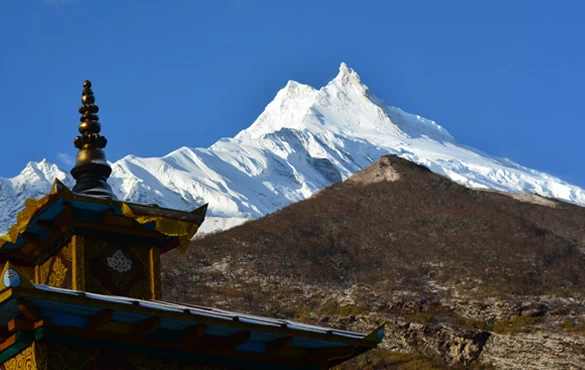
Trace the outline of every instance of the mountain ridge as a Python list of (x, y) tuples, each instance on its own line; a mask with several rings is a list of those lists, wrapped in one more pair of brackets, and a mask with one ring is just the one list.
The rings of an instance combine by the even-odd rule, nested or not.
[(513, 194), (469, 189), (414, 163), (393, 155), (386, 155), (348, 179), (325, 188), (313, 196), (241, 226), (193, 240), (186, 254), (171, 252), (161, 258), (166, 299), (186, 299), (191, 303), (247, 312), (251, 314), (290, 318), (310, 324), (325, 324), (337, 329), (367, 331), (385, 322), (387, 334), (377, 350), (337, 369), (519, 369), (585, 369), (585, 208), (563, 202), (540, 198), (530, 202), (513, 199)]
[[(332, 183), (343, 180), (387, 154), (394, 154), (427, 167), (432, 171), (472, 188), (531, 193), (584, 205), (585, 191), (547, 174), (521, 166), (507, 159), (494, 157), (456, 142), (446, 129), (431, 120), (387, 105), (364, 84), (357, 73), (342, 62), (336, 77), (320, 89), (292, 81), (287, 82), (252, 125), (231, 138), (222, 138), (208, 148), (191, 148), (184, 146), (162, 157), (142, 158), (130, 155), (111, 163), (113, 171), (109, 180), (118, 199), (139, 203), (155, 203), (159, 206), (180, 209), (192, 209), (204, 203), (210, 203), (209, 215), (213, 217), (246, 219), (261, 217), (294, 202), (304, 199)], [(45, 160), (29, 163), (22, 173), (10, 179), (0, 178), (0, 198), (3, 202), (0, 211), (0, 230), (5, 231), (14, 222), (16, 213), (28, 197), (38, 197), (48, 192), (54, 176), (70, 187), (74, 183), (69, 174)]]

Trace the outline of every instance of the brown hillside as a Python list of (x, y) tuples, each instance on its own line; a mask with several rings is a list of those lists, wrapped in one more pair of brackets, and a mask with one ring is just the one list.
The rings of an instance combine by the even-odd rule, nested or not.
[(312, 284), (329, 284), (341, 286), (387, 280), (406, 288), (421, 288), (421, 282), (430, 279), (444, 281), (455, 279), (463, 282), (478, 279), (489, 285), (481, 288), (496, 288), (511, 294), (535, 294), (552, 293), (573, 296), (575, 292), (585, 292), (585, 208), (559, 202), (553, 207), (518, 201), (509, 196), (493, 192), (471, 190), (430, 172), (425, 168), (394, 156), (388, 156), (373, 164), (384, 173), (391, 167), (401, 178), (393, 182), (373, 182), (364, 185), (360, 179), (373, 168), (365, 170), (348, 181), (333, 185), (312, 198), (297, 203), (261, 219), (194, 242), (186, 259), (195, 259), (200, 263), (211, 264), (228, 255), (232, 259), (247, 258), (247, 266), (267, 276), (276, 275)]
[[(194, 241), (186, 255), (173, 253), (163, 259), (166, 298), (238, 309), (265, 315), (292, 317), (309, 321), (325, 316), (338, 319), (333, 325), (358, 329), (376, 324), (367, 319), (368, 313), (377, 312), (378, 322), (399, 316), (411, 322), (434, 323), (437, 317), (447, 318), (461, 327), (490, 332), (497, 320), (513, 320), (513, 313), (463, 314), (444, 300), (464, 298), (468, 301), (512, 302), (519, 296), (581, 298), (585, 289), (585, 208), (534, 196), (522, 201), (506, 194), (468, 189), (415, 164), (395, 156), (384, 156), (373, 165), (349, 179), (325, 189), (309, 199), (299, 202), (263, 218), (226, 231)], [(451, 364), (475, 362), (489, 336), (479, 339), (477, 353), (458, 358), (441, 353), (440, 344), (410, 344), (401, 350), (414, 350), (439, 357)], [(357, 314), (367, 318), (353, 325)]]

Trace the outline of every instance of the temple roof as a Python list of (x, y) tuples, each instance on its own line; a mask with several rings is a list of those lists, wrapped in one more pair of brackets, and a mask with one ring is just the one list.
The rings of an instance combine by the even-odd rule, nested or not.
[(162, 208), (155, 205), (143, 205), (92, 196), (86, 196), (74, 193), (58, 180), (55, 180), (51, 193), (39, 199), (29, 199), (25, 204), (25, 208), (19, 213), (16, 224), (12, 226), (7, 234), (0, 237), (0, 260), (9, 259), (26, 264), (33, 264), (43, 260), (63, 245), (57, 242), (60, 237), (65, 239), (69, 230), (90, 229), (103, 235), (114, 234), (118, 238), (128, 237), (150, 239), (161, 248), (161, 254), (178, 247), (181, 251), (185, 249), (203, 221), (206, 213), (207, 204), (190, 212)]
[(269, 318), (200, 306), (164, 301), (150, 301), (57, 288), (31, 283), (19, 275), (16, 270), (7, 265), (4, 270), (0, 293), (0, 322), (9, 323), (3, 334), (8, 338), (5, 343), (10, 344), (10, 336), (16, 337), (20, 331), (33, 332), (36, 339), (45, 336), (58, 336), (75, 337), (77, 341), (100, 339), (109, 343), (118, 342), (136, 346), (137, 350), (145, 351), (168, 350), (191, 355), (195, 353), (234, 359), (250, 363), (243, 368), (253, 368), (267, 359), (271, 362), (297, 366), (326, 360), (331, 364), (344, 361), (377, 346), (384, 336), (382, 327), (367, 335), (300, 323), (288, 320)]

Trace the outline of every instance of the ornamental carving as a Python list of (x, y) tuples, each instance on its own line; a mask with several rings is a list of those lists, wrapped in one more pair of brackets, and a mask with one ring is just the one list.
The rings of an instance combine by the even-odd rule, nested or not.
[(34, 345), (30, 345), (18, 354), (7, 361), (3, 364), (3, 368), (7, 370), (11, 370), (32, 369), (37, 370), (37, 365), (35, 359), (35, 352)]
[(86, 366), (91, 363), (100, 354), (100, 350), (89, 349), (77, 347), (71, 347), (63, 345), (52, 344), (48, 346), (47, 369), (54, 370), (60, 369), (77, 370), (91, 369), (95, 368)]
[(112, 256), (107, 258), (107, 262), (108, 266), (118, 272), (126, 272), (132, 269), (132, 260), (125, 257), (121, 250), (117, 250)]
[(68, 270), (63, 263), (60, 258), (56, 258), (53, 264), (52, 271), (49, 278), (49, 285), (56, 287), (61, 287), (66, 277), (66, 274)]
[(67, 261), (73, 261), (73, 247), (72, 243), (69, 243), (61, 249), (61, 252), (64, 257)]

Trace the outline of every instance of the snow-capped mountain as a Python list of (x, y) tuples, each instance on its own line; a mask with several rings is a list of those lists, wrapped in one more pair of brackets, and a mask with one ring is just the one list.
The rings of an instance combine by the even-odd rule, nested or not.
[[(387, 105), (372, 93), (353, 70), (341, 63), (338, 75), (320, 90), (290, 80), (252, 125), (232, 138), (223, 138), (208, 148), (181, 148), (161, 158), (142, 158), (127, 156), (112, 164), (113, 171), (109, 181), (118, 198), (137, 203), (155, 203), (161, 206), (180, 209), (191, 209), (204, 203), (210, 203), (209, 214), (215, 217), (206, 222), (208, 228), (229, 226), (250, 218), (256, 218), (308, 197), (324, 187), (346, 178), (375, 161), (383, 154), (394, 154), (417, 163), (468, 187), (515, 192), (533, 193), (585, 205), (585, 191), (547, 174), (521, 166), (507, 159), (497, 158), (460, 144), (442, 127), (430, 120)], [(21, 174), (11, 179), (0, 178), (0, 231), (7, 231), (26, 198), (40, 196), (48, 192), (53, 179), (57, 177), (70, 187), (74, 184), (71, 176), (53, 164), (43, 161), (28, 164)]]

